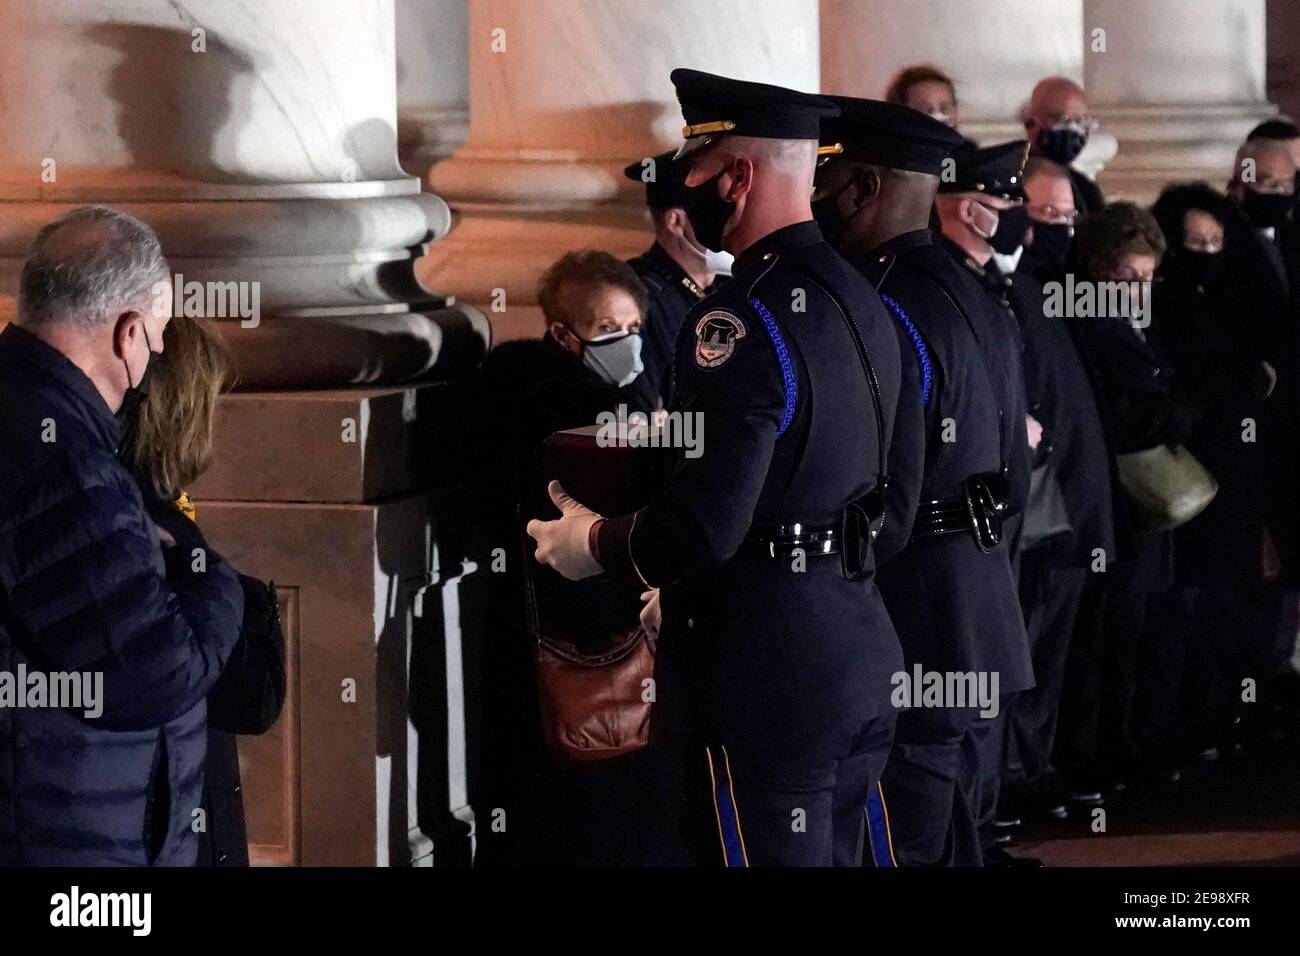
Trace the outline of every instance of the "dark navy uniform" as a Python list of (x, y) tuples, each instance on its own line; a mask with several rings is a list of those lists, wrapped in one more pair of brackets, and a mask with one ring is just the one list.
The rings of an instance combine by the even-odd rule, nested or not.
[[(899, 634), (909, 678), (915, 671), (997, 676), (1000, 694), (1032, 685), (1027, 643), (1011, 566), (1009, 538), (998, 533), (1000, 522), (1019, 512), (1027, 496), (1029, 467), (1019, 336), (1006, 315), (995, 309), (976, 282), (937, 243), (928, 228), (916, 228), (888, 239), (865, 254), (846, 253), (875, 286), (910, 340), (907, 352), (921, 370), (925, 470), (912, 542), (878, 571), (877, 582)], [(979, 865), (978, 808), (969, 804), (977, 762), (963, 760), (963, 743), (978, 719), (979, 705), (972, 699), (967, 706), (914, 707), (900, 713), (894, 746), (881, 783), (890, 802), (894, 851), (901, 865)], [(830, 97), (842, 108), (841, 117), (823, 123), (823, 144), (838, 143), (843, 153), (830, 163), (856, 162), (932, 175), (936, 188), (943, 161), (962, 141), (944, 124), (894, 104)], [(1001, 505), (984, 535), (971, 526), (969, 485), (973, 480), (989, 484)]]
[[(877, 783), (892, 737), (891, 677), (903, 664), (897, 637), (871, 575), (870, 531), (879, 527), (880, 494), (904, 499), (917, 493), (904, 482), (882, 487), (890, 443), (895, 433), (919, 428), (919, 407), (899, 401), (902, 365), (893, 321), (868, 283), (826, 244), (811, 221), (781, 227), (742, 252), (729, 282), (690, 313), (677, 347), (675, 412), (701, 415), (704, 454), (681, 459), (656, 500), (636, 514), (609, 519), (598, 526), (596, 555), (607, 570), (662, 589), (663, 620), (657, 663), (656, 733), (679, 732), (708, 745), (702, 767), (710, 785), (709, 804), (700, 815), (714, 831), (706, 861), (737, 865), (857, 865), (867, 821), (874, 840), (888, 844)], [(818, 97), (680, 70), (673, 73), (689, 124), (782, 139), (816, 139), (818, 118), (835, 108)], [(906, 521), (905, 505), (888, 509)]]
[[(686, 314), (711, 290), (703, 288), (656, 242), (644, 254), (627, 261), (647, 289), (648, 305), (642, 331), (642, 358), (644, 370), (630, 388), (637, 393), (640, 407), (653, 408), (660, 404), (666, 408), (672, 404), (671, 377), (675, 344)], [(672, 151), (629, 164), (624, 170), (625, 178), (644, 183), (646, 204), (652, 211), (683, 207), (684, 178), (689, 170), (689, 163), (675, 160)]]
[(653, 408), (658, 400), (666, 408), (672, 405), (671, 383), (675, 344), (687, 314), (707, 294), (656, 241), (644, 254), (627, 261), (647, 289), (648, 303), (642, 334), (642, 361), (645, 368), (632, 387), (642, 394), (642, 404)]

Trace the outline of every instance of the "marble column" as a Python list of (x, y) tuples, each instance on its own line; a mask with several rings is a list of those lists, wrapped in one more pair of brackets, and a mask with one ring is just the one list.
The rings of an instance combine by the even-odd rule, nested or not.
[(95, 200), (139, 215), (158, 229), (174, 270), (189, 280), (248, 283), (259, 292), (261, 322), (223, 322), (245, 388), (308, 387), (407, 380), (470, 361), (481, 351), (464, 332), (478, 317), (445, 307), (445, 298), (418, 286), (411, 267), (412, 251), (445, 233), (451, 221), (445, 203), (428, 193), (396, 163), (393, 1), (342, 0), (325, 15), (305, 0), (266, 4), (221, 0), (203, 4), (154, 0), (52, 0), (41, 4), (0, 1), (0, 89), (0, 172), (0, 292), (11, 306), (19, 264), (38, 226), (71, 206)]
[(398, 151), (404, 170), (423, 179), (432, 163), (447, 157), (468, 135), (468, 34), (469, 0), (396, 0), (397, 42)]
[(459, 634), (473, 588), (469, 492), (453, 487), (464, 437), (449, 429), (466, 418), (453, 373), (472, 367), (484, 351), (488, 330), (481, 314), (416, 281), (414, 261), (451, 226), (448, 206), (398, 166), (394, 0), (240, 2), (236, 0), (0, 0), (0, 296), (10, 315), (22, 259), (37, 228), (69, 207), (100, 201), (142, 217), (158, 230), (173, 270), (189, 282), (232, 284), (259, 306), (254, 316), (205, 309), (232, 348), (242, 389), (222, 399), (211, 467), (191, 491), (207, 539), (241, 571), (276, 583), (284, 610), (290, 693), (280, 722), (265, 736), (240, 740), (252, 856), (258, 863), (380, 865), (465, 859), (470, 842), (464, 795), (465, 710)]
[[(1230, 179), (1235, 151), (1253, 126), (1277, 112), (1266, 100), (1265, 0), (1145, 0), (1141, 4), (1117, 0), (1084, 0), (1084, 25), (1089, 44), (1084, 73), (1094, 109), (1120, 139), (1120, 152), (1099, 180), (1109, 195), (1150, 202), (1167, 182), (1205, 179), (1220, 188)], [(1093, 52), (1091, 44), (1104, 37), (1105, 52)]]
[(622, 166), (680, 142), (681, 117), (668, 76), (673, 67), (690, 67), (815, 91), (818, 80), (817, 0), (668, 0), (650, 5), (636, 0), (547, 0), (477, 0), (469, 6), (470, 133), (464, 145), (432, 169), (427, 183), (452, 205), (457, 223), (447, 238), (431, 247), (418, 269), (424, 284), (451, 292), (483, 309), (492, 321), (495, 340), (539, 335), (542, 327), (534, 286), (544, 268), (566, 250), (598, 247), (624, 257), (640, 252), (650, 241), (648, 219), (636, 185), (621, 178)]

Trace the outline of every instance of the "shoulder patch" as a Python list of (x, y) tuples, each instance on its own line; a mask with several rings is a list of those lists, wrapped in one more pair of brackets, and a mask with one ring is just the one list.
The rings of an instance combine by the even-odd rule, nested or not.
[(719, 367), (728, 361), (734, 353), (738, 341), (746, 336), (747, 330), (742, 320), (735, 314), (722, 310), (715, 310), (707, 313), (698, 320), (695, 329), (696, 338), (695, 359), (697, 366), (707, 369)]

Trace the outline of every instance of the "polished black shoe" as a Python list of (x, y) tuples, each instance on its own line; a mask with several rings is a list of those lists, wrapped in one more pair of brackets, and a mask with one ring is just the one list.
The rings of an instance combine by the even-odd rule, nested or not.
[(1098, 790), (1085, 787), (1071, 791), (1069, 796), (1070, 802), (1082, 806), (1094, 807), (1103, 805), (1105, 801), (1102, 793)]
[(993, 822), (993, 827), (1004, 830), (1017, 828), (1023, 826), (1023, 821), (1020, 816), (1012, 814), (1005, 814), (999, 811)]

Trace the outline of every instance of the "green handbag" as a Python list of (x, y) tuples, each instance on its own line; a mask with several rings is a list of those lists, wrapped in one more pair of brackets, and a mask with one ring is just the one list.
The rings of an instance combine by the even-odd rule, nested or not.
[(1180, 445), (1170, 446), (1163, 444), (1151, 448), (1117, 456), (1119, 478), (1130, 503), (1130, 512), (1135, 531), (1154, 532), (1172, 529), (1186, 523), (1203, 511), (1217, 494), (1218, 486), (1214, 478), (1192, 454)]

